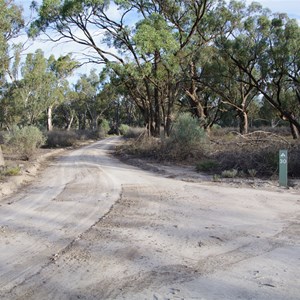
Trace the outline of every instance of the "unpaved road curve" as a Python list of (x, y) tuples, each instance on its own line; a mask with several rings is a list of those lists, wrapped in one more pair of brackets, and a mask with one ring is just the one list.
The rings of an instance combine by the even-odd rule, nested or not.
[(300, 194), (287, 191), (274, 192), (251, 189), (234, 188), (187, 182), (162, 177), (124, 164), (109, 155), (109, 149), (119, 142), (119, 138), (110, 138), (72, 152), (51, 164), (39, 177), (37, 181), (16, 195), (0, 202), (0, 299), (7, 299), (279, 299), (300, 299)]

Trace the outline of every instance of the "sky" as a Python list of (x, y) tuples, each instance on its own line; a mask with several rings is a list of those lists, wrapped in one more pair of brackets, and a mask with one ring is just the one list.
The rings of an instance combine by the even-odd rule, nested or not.
[[(26, 53), (33, 52), (37, 49), (42, 49), (46, 57), (49, 57), (52, 53), (57, 58), (61, 55), (65, 55), (71, 52), (74, 52), (73, 57), (77, 58), (76, 57), (76, 52), (81, 51), (87, 51), (80, 49), (80, 46), (69, 43), (67, 44), (62, 43), (58, 44), (47, 42), (44, 39), (38, 38), (33, 42), (27, 43), (26, 51), (23, 52), (25, 57)], [(260, 3), (265, 7), (269, 8), (272, 12), (277, 13), (275, 12), (287, 13), (289, 17), (297, 19), (300, 25), (300, 0), (255, 0)], [(29, 19), (30, 12), (29, 7), (32, 1), (33, 0), (15, 0), (15, 3), (19, 5), (24, 7), (24, 12), (25, 18)], [(79, 74), (88, 73), (93, 66), (89, 65), (80, 68), (74, 76), (78, 78)], [(18, 38), (21, 42), (26, 39), (25, 35)], [(118, 13), (116, 9), (112, 9), (111, 13), (117, 15)], [(249, 4), (254, 1), (250, 0), (246, 0), (246, 3)], [(42, 0), (35, 0), (40, 4), (42, 3)]]
[[(292, 18), (298, 19), (298, 22), (300, 22), (300, 0), (257, 0), (255, 1), (260, 3), (265, 7), (269, 8), (273, 13), (280, 12), (287, 13), (291, 19)], [(249, 4), (254, 1), (251, 1), (247, 0), (246, 2)]]

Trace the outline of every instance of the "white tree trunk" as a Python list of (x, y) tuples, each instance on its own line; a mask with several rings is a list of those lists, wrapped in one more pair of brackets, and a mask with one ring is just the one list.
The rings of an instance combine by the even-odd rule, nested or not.
[(5, 163), (3, 155), (1, 145), (0, 148), (0, 167), (3, 166), (5, 166)]
[(49, 106), (47, 112), (47, 127), (48, 131), (52, 131), (53, 130), (52, 119), (52, 106)]
[(69, 131), (70, 131), (74, 118), (73, 116), (69, 119), (66, 130)]

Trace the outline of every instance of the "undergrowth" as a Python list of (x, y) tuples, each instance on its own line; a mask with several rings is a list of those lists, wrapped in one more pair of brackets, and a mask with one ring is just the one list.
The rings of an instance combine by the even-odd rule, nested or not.
[(19, 166), (15, 166), (11, 167), (3, 167), (0, 171), (0, 178), (3, 178), (7, 176), (15, 176), (20, 175), (21, 169)]
[(45, 137), (41, 131), (37, 127), (33, 126), (26, 126), (20, 129), (18, 126), (14, 126), (9, 132), (5, 133), (4, 137), (5, 145), (12, 151), (21, 156), (23, 159), (28, 160), (36, 153), (37, 149), (41, 147), (45, 142)]
[(137, 138), (129, 140), (126, 144), (119, 148), (118, 152), (130, 154), (139, 157), (148, 158), (160, 161), (170, 161), (176, 163), (194, 165), (196, 171), (209, 173), (219, 178), (223, 176), (232, 178), (237, 177), (253, 178), (257, 177), (264, 178), (278, 178), (278, 154), (280, 149), (287, 149), (289, 156), (288, 164), (289, 178), (300, 178), (300, 141), (294, 140), (284, 134), (277, 134), (265, 131), (256, 131), (242, 136), (236, 132), (230, 131), (225, 132), (221, 129), (222, 134), (219, 132), (211, 134), (209, 138), (204, 134), (199, 135), (199, 139), (194, 142), (193, 139), (188, 140), (188, 131), (180, 138), (176, 137), (164, 138), (157, 138), (149, 137), (145, 134), (141, 135)]
[(294, 177), (300, 177), (299, 155), (300, 147), (300, 143), (282, 136), (267, 132), (259, 131), (243, 135), (236, 134), (235, 137), (230, 136), (228, 140), (226, 136), (211, 139), (212, 148), (214, 151), (210, 154), (210, 158), (218, 162), (218, 166), (212, 171), (221, 173), (226, 170), (230, 170), (235, 169), (246, 176), (253, 178), (257, 176), (264, 177), (276, 177), (278, 174), (278, 154), (280, 149), (287, 149), (289, 153), (289, 176)]
[(100, 130), (69, 130), (71, 131), (63, 130), (54, 130), (46, 133), (46, 147), (51, 148), (68, 147), (75, 146), (78, 141), (95, 140), (103, 138), (107, 135), (107, 129), (108, 128), (104, 129), (102, 127), (98, 129)]
[[(204, 155), (208, 148), (206, 133), (200, 128), (197, 120), (186, 114), (182, 114), (174, 125), (170, 136), (159, 138), (147, 136), (147, 132), (144, 130), (143, 132), (139, 131), (139, 135), (133, 135), (135, 138), (130, 139), (122, 146), (118, 148), (117, 152), (120, 154), (126, 153), (140, 157), (151, 158), (160, 161), (193, 162), (195, 158)], [(130, 128), (127, 133), (131, 133), (133, 132)]]

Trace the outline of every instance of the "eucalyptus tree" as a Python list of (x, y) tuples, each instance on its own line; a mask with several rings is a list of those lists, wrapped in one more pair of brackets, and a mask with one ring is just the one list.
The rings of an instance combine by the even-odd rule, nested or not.
[(58, 105), (58, 106), (55, 111), (55, 124), (58, 128), (62, 128), (68, 131), (71, 130), (72, 127), (76, 121), (77, 114), (76, 107), (75, 103), (78, 101), (78, 95), (74, 89), (74, 88), (70, 87), (66, 93), (64, 95), (64, 101)]
[[(24, 27), (24, 21), (22, 15), (22, 11), (20, 7), (15, 4), (13, 0), (0, 0), (0, 108), (3, 116), (3, 102), (2, 104), (3, 96), (7, 88), (6, 75), (9, 74), (9, 68), (11, 60), (10, 47), (10, 41), (19, 34), (20, 30)], [(1, 146), (0, 149), (0, 166), (4, 165), (4, 161)], [(18, 47), (15, 49), (18, 50)], [(18, 51), (15, 52), (18, 54)]]
[(291, 20), (284, 14), (279, 14), (274, 16), (272, 20), (270, 20), (268, 38), (268, 50), (265, 54), (265, 60), (261, 65), (261, 69), (266, 78), (264, 84), (264, 85), (268, 87), (268, 92), (262, 91), (265, 98), (279, 112), (282, 119), (289, 122), (292, 134), (294, 138), (300, 138), (300, 60), (299, 56), (300, 50), (300, 28), (296, 20)]
[(39, 49), (32, 53), (27, 54), (25, 61), (22, 65), (21, 70), (21, 74), (22, 78), (13, 82), (3, 102), (5, 111), (5, 123), (7, 127), (17, 124), (22, 126), (27, 125), (44, 125), (39, 123), (44, 119), (47, 113), (47, 126), (48, 130), (52, 130), (52, 109), (58, 106), (64, 100), (65, 94), (68, 90), (68, 83), (66, 79), (76, 65), (76, 63), (69, 55), (56, 59), (52, 55), (48, 60), (44, 55), (43, 50)]
[(89, 75), (83, 75), (79, 78), (74, 87), (74, 90), (77, 94), (76, 98), (78, 99), (73, 103), (79, 123), (79, 129), (86, 129), (87, 122), (89, 122), (89, 127), (93, 130), (97, 130), (99, 124), (104, 117), (104, 115), (108, 109), (110, 109), (113, 105), (113, 101), (116, 97), (115, 96), (115, 90), (110, 84), (106, 82), (102, 75), (103, 74), (97, 74), (95, 69), (92, 69)]
[[(86, 129), (88, 114), (91, 109), (90, 104), (91, 102), (95, 102), (98, 91), (99, 82), (99, 78), (97, 74), (96, 75), (96, 70), (92, 70), (89, 75), (84, 74), (80, 76), (80, 77), (77, 81), (74, 86), (74, 90), (77, 95), (75, 96), (76, 100), (73, 104), (76, 112), (76, 116), (79, 124), (79, 129)], [(91, 117), (93, 120), (93, 113)]]
[(73, 72), (76, 67), (78, 67), (78, 62), (69, 55), (61, 56), (56, 60), (52, 54), (47, 61), (48, 68), (47, 66), (47, 72), (51, 78), (47, 86), (48, 90), (47, 103), (47, 128), (49, 132), (53, 129), (52, 120), (52, 113), (55, 108), (65, 101), (69, 92), (69, 83), (67, 79)]
[(22, 78), (16, 86), (15, 93), (15, 97), (20, 101), (20, 105), (22, 108), (22, 125), (37, 125), (39, 119), (46, 109), (47, 105), (46, 101), (47, 101), (50, 90), (50, 85), (53, 78), (52, 74), (47, 73), (47, 61), (42, 50), (38, 49), (35, 53), (31, 53), (26, 56), (26, 59), (21, 69)]
[(124, 81), (119, 78), (116, 74), (111, 71), (103, 70), (109, 80), (101, 93), (104, 97), (113, 100), (110, 108), (105, 115), (106, 119), (112, 121), (112, 131), (119, 132), (119, 125), (124, 124), (131, 126), (137, 126), (142, 127), (144, 123), (144, 118), (142, 114), (142, 108), (140, 108), (135, 104), (137, 103), (136, 99), (132, 99), (132, 94), (128, 92), (128, 89)]
[(197, 25), (195, 33), (190, 44), (185, 50), (185, 54), (184, 59), (181, 63), (181, 68), (184, 73), (184, 79), (182, 83), (182, 89), (186, 92), (182, 102), (189, 108), (193, 115), (199, 119), (199, 123), (204, 129), (208, 130), (213, 124), (219, 120), (225, 108), (223, 104), (221, 95), (217, 92), (216, 85), (212, 88), (211, 80), (218, 77), (221, 83), (219, 66), (215, 60), (219, 58), (214, 46), (215, 41), (222, 36), (229, 35), (235, 23), (230, 17), (229, 9), (226, 1), (222, 0), (209, 1), (206, 12), (201, 22)]
[(251, 78), (237, 67), (232, 61), (219, 56), (217, 52), (215, 52), (210, 61), (205, 64), (201, 73), (197, 80), (202, 85), (208, 88), (212, 94), (212, 92), (219, 96), (219, 110), (234, 110), (239, 121), (239, 130), (242, 135), (248, 133), (249, 123), (248, 113), (253, 100), (258, 96), (258, 91), (251, 83)]
[[(163, 122), (169, 128), (170, 119), (178, 90), (176, 78), (178, 62), (177, 61), (185, 48), (190, 44), (194, 33), (204, 14), (207, 4), (207, 0), (185, 1), (163, 1), (153, 0), (143, 1), (139, 0), (131, 1), (122, 0), (117, 1), (89, 0), (76, 1), (44, 0), (42, 5), (38, 8), (39, 18), (31, 25), (31, 35), (34, 36), (41, 32), (56, 33), (48, 37), (54, 41), (72, 41), (87, 47), (91, 50), (86, 52), (88, 61), (103, 64), (112, 69), (126, 85), (129, 94), (141, 111), (151, 134), (159, 135), (163, 116)], [(118, 18), (110, 12), (112, 6), (120, 13)], [(138, 24), (132, 24), (132, 18), (136, 18), (137, 15), (139, 20)]]
[(10, 48), (14, 46), (14, 45), (10, 43), (12, 39), (16, 37), (24, 26), (24, 21), (22, 15), (22, 9), (13, 2), (15, 1), (4, 0), (0, 0), (0, 84), (2, 85), (5, 81), (5, 75), (7, 75), (9, 71), (9, 67), (10, 63), (12, 56), (11, 58)]
[(299, 26), (295, 20), (291, 20), (284, 14), (271, 15), (269, 10), (263, 9), (261, 5), (255, 3), (247, 7), (243, 3), (232, 1), (231, 6), (235, 8), (228, 12), (233, 20), (235, 20), (235, 27), (230, 34), (224, 35), (218, 39), (216, 44), (220, 55), (227, 61), (236, 66), (243, 76), (237, 79), (249, 87), (254, 87), (263, 97), (267, 101), (277, 110), (283, 120), (288, 121), (291, 127), (294, 138), (299, 137), (300, 128), (299, 117), (298, 78), (299, 80), (299, 52), (300, 48), (299, 39)]

